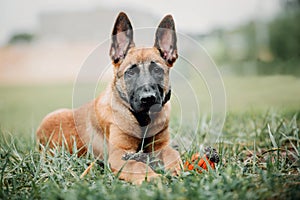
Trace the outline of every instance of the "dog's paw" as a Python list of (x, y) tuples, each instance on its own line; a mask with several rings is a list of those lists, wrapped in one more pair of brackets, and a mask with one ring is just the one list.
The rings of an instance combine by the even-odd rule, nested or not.
[(151, 175), (147, 175), (145, 178), (144, 176), (135, 178), (132, 182), (132, 183), (136, 185), (140, 185), (144, 182), (149, 182), (158, 180), (162, 177), (161, 176), (160, 174), (152, 173)]
[(179, 176), (181, 174), (182, 168), (182, 164), (181, 160), (177, 162), (169, 165), (167, 166), (165, 166), (165, 170), (169, 172), (171, 172), (169, 173), (173, 176)]

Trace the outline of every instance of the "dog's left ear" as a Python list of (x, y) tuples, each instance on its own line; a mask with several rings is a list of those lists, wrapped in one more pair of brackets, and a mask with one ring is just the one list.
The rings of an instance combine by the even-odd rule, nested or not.
[(135, 46), (133, 39), (133, 32), (131, 23), (127, 16), (124, 12), (120, 12), (115, 22), (112, 34), (112, 40), (110, 52), (110, 56), (114, 64), (117, 66), (120, 64), (125, 57), (127, 53), (130, 48)]
[(177, 40), (175, 28), (175, 24), (172, 16), (170, 15), (166, 15), (160, 23), (156, 31), (154, 47), (158, 49), (160, 53), (162, 58), (167, 62), (167, 65), (171, 67), (178, 57), (177, 50)]

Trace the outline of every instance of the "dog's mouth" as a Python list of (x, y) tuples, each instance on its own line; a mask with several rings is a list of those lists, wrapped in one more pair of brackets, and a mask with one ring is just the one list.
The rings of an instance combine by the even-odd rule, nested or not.
[(131, 101), (131, 107), (134, 113), (140, 113), (142, 112), (147, 113), (151, 113), (160, 112), (162, 108), (162, 103), (161, 98), (154, 96), (150, 96), (148, 97), (141, 98), (139, 97), (132, 97), (130, 103)]

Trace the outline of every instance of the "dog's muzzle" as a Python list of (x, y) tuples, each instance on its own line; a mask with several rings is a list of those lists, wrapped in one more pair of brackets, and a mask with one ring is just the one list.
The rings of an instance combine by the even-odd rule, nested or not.
[(158, 112), (161, 110), (162, 106), (162, 98), (159, 91), (158, 86), (149, 84), (140, 87), (136, 90), (132, 96), (131, 101), (131, 106), (135, 112), (149, 112), (147, 111), (154, 112)]

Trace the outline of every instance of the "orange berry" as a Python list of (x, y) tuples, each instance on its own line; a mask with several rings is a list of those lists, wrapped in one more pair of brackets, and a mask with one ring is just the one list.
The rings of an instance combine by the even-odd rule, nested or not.
[[(197, 165), (202, 168), (202, 169), (207, 171), (208, 170), (208, 166), (207, 166), (206, 162), (209, 164), (212, 169), (215, 169), (215, 163), (213, 161), (209, 160), (207, 156), (205, 155), (201, 158), (200, 159), (200, 154), (198, 153), (196, 153), (192, 155), (191, 159), (191, 163), (188, 161), (185, 162), (184, 167), (185, 170), (192, 170), (194, 169), (194, 165), (197, 164), (194, 162), (198, 161)], [(200, 174), (202, 171), (198, 169), (197, 170)]]

